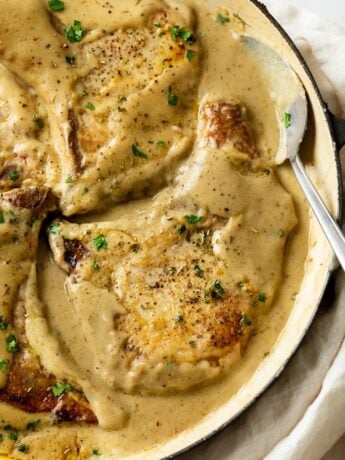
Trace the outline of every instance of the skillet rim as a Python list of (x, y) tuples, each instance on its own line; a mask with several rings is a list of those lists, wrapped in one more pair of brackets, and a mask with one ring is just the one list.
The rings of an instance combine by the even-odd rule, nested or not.
[[(337, 201), (336, 218), (339, 224), (343, 217), (343, 212), (344, 196), (342, 178), (342, 171), (340, 159), (340, 152), (341, 146), (338, 145), (338, 141), (334, 124), (334, 116), (330, 111), (327, 104), (323, 98), (315, 79), (304, 58), (290, 36), (279, 22), (274, 18), (265, 5), (258, 0), (249, 0), (269, 21), (278, 32), (297, 58), (312, 85), (323, 113), (324, 119), (327, 125), (333, 145), (333, 150), (337, 176)], [(333, 260), (330, 264), (321, 292), (309, 321), (290, 355), (281, 365), (275, 374), (262, 388), (255, 396), (252, 400), (242, 407), (237, 413), (207, 435), (187, 446), (168, 456), (162, 457), (162, 460), (171, 460), (179, 457), (185, 454), (221, 433), (243, 414), (262, 396), (266, 393), (269, 389), (279, 378), (293, 357), (301, 346), (309, 330), (315, 319), (318, 312), (327, 287), (337, 262), (334, 255)]]

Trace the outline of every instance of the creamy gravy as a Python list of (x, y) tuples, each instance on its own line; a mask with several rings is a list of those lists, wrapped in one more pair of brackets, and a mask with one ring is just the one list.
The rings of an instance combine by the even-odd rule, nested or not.
[[(287, 319), (302, 279), (308, 241), (308, 213), (306, 204), (288, 167), (282, 166), (276, 171), (281, 183), (293, 198), (298, 224), (291, 234), (286, 249), (281, 286), (267, 315), (260, 318), (257, 329), (241, 361), (233, 367), (229, 375), (217, 382), (189, 392), (169, 395), (153, 396), (126, 395), (120, 392), (110, 392), (104, 387), (95, 395), (76, 364), (61, 354), (64, 349), (65, 338), (73, 335), (79, 326), (77, 318), (73, 318), (64, 286), (66, 275), (51, 261), (46, 244), (41, 242), (38, 260), (38, 289), (42, 304), (36, 303), (34, 285), (29, 286), (27, 294), (32, 311), (36, 312), (35, 322), (28, 323), (36, 348), (44, 347), (44, 364), (62, 378), (78, 374), (79, 382), (89, 398), (98, 405), (98, 413), (105, 414), (103, 428), (66, 426), (57, 428), (50, 425), (49, 417), (40, 414), (33, 418), (42, 418), (43, 424), (39, 431), (25, 436), (23, 441), (29, 445), (32, 453), (26, 454), (25, 458), (62, 458), (68, 452), (82, 458), (88, 458), (93, 449), (98, 449), (107, 458), (134, 454), (166, 441), (182, 431), (192, 427), (205, 416), (230, 398), (251, 376), (273, 346)], [(197, 12), (198, 36), (204, 51), (202, 72), (199, 88), (199, 101), (208, 93), (227, 98), (236, 97), (248, 108), (249, 118), (254, 127), (256, 143), (262, 155), (271, 160), (278, 147), (278, 128), (265, 79), (238, 39), (236, 33), (242, 32), (245, 26), (239, 19), (233, 17), (230, 23), (221, 24), (215, 20), (217, 14), (228, 15), (227, 10), (209, 11), (205, 2), (186, 0), (185, 5), (194, 6)], [(51, 34), (51, 26), (44, 3), (38, 0), (27, 3), (12, 0), (10, 4), (3, 2), (0, 23), (1, 58), (8, 69), (18, 75), (35, 89), (47, 107), (59, 107), (62, 114), (67, 111), (66, 97), (74, 83), (87, 68), (72, 69), (67, 65), (61, 66), (61, 48), (66, 41), (57, 34)], [(127, 1), (120, 4), (126, 7), (113, 6), (113, 2), (89, 1), (69, 2), (65, 1), (66, 9), (59, 16), (64, 23), (70, 23), (77, 17), (90, 32), (87, 41), (121, 27), (140, 26), (141, 13), (145, 10), (146, 2)], [(75, 218), (78, 222), (116, 222), (119, 228), (135, 230), (137, 213), (150, 211), (152, 200), (145, 199), (114, 207), (104, 213)], [(63, 171), (58, 173), (59, 163), (52, 152), (47, 168), (47, 175), (58, 192), (66, 186), (64, 179), (69, 175), (71, 167), (68, 161), (62, 164)], [(1, 404), (1, 419), (20, 429), (33, 417)], [(40, 141), (52, 135), (56, 152), (64, 150), (64, 133), (52, 122), (50, 134), (44, 127)], [(198, 191), (201, 206), (209, 201), (208, 188), (200, 184)], [(21, 275), (1, 272), (2, 285), (11, 283), (11, 277)], [(39, 38), (48, 34), (51, 47), (47, 48)], [(42, 321), (37, 313), (43, 303), (46, 318)], [(7, 441), (0, 447), (9, 452), (12, 445)], [(45, 336), (35, 336), (35, 328), (41, 328)], [(258, 244), (254, 231), (249, 246)], [(86, 353), (79, 349), (79, 356), (86, 360)], [(1, 80), (1, 87), (12, 88)], [(269, 195), (272, 190), (268, 188), (262, 195)], [(214, 188), (220, 185), (214, 177)], [(107, 425), (117, 429), (107, 430)], [(241, 196), (244, 204), (247, 196)], [(97, 200), (96, 194), (90, 200)], [(190, 139), (184, 146), (190, 145)]]

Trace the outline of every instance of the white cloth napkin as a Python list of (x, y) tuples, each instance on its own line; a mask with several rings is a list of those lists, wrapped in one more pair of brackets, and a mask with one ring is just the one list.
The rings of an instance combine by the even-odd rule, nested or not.
[[(339, 270), (334, 276), (316, 319), (302, 345), (278, 380), (254, 405), (218, 436), (183, 456), (183, 460), (262, 460), (340, 460), (345, 460), (345, 275)], [(292, 37), (310, 66), (332, 111), (339, 116), (345, 116), (345, 30), (320, 18), (309, 12), (286, 5), (285, 0), (267, 0), (263, 2)]]

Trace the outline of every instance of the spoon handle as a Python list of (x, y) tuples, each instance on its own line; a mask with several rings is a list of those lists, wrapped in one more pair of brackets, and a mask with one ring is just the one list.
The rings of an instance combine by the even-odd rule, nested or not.
[(297, 179), (316, 217), (319, 222), (343, 269), (345, 272), (345, 238), (341, 229), (329, 212), (322, 199), (307, 175), (300, 159), (298, 156), (291, 160), (291, 164)]

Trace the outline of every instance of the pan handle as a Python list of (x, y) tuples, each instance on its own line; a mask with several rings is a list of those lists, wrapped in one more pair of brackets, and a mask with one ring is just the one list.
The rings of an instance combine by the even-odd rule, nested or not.
[(337, 117), (331, 113), (330, 114), (330, 115), (332, 122), (334, 134), (337, 146), (339, 150), (345, 145), (345, 119), (344, 119)]

